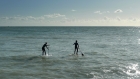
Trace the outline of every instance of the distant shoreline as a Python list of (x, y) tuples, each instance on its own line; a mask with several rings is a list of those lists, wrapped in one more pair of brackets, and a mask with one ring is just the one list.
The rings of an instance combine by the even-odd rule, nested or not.
[(0, 26), (1, 27), (140, 27), (140, 26)]

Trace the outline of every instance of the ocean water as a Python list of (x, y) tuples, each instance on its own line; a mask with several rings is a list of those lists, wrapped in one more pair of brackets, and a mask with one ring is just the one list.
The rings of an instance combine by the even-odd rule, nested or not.
[[(140, 28), (138, 27), (88, 27), (84, 26), (86, 27), (0, 27), (0, 79), (140, 79)], [(49, 48), (49, 56), (42, 56), (42, 49), (41, 51), (42, 46), (46, 41), (50, 45)], [(80, 46), (80, 50), (77, 57), (77, 55), (71, 55), (74, 51), (74, 47), (73, 42), (74, 44), (75, 40), (77, 40)], [(81, 53), (84, 53), (85, 56), (81, 56)]]

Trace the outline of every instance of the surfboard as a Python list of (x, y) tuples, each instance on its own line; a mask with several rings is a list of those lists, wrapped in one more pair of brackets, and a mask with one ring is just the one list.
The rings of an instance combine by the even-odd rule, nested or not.
[(73, 54), (69, 54), (69, 56), (77, 56), (79, 55)]
[(48, 57), (53, 55), (50, 54), (45, 54), (47, 55), (42, 55), (42, 57)]
[[(76, 55), (77, 54), (69, 54), (69, 56), (80, 56), (80, 54)], [(84, 56), (84, 53), (81, 53), (82, 56)]]

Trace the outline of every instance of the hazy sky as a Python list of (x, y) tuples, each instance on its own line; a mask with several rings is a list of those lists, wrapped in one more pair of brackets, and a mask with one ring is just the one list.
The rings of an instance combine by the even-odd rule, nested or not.
[(140, 26), (140, 0), (0, 0), (0, 26)]

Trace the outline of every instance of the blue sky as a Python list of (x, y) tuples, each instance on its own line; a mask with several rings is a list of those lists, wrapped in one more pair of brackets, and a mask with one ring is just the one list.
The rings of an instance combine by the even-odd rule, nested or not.
[(140, 0), (0, 0), (0, 26), (140, 26), (140, 8), (139, 10), (140, 4)]

